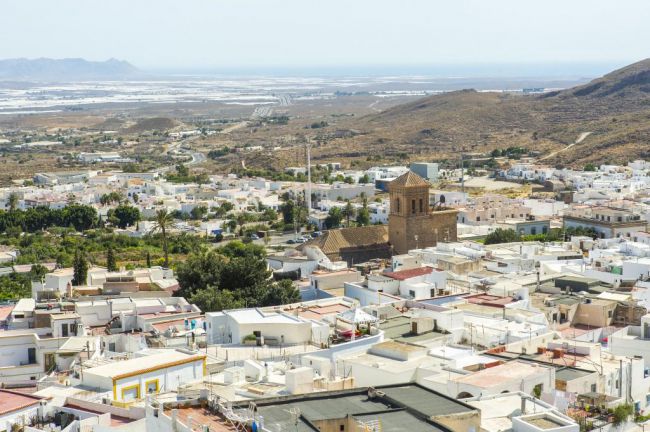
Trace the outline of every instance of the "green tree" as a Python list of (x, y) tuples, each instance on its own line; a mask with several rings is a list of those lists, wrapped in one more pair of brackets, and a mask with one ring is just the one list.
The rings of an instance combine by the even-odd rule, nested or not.
[(267, 267), (266, 260), (250, 245), (236, 247), (237, 252), (229, 256), (223, 255), (228, 249), (206, 250), (191, 254), (185, 262), (179, 264), (177, 268), (177, 278), (181, 288), (178, 294), (189, 298), (193, 302), (200, 302), (203, 310), (218, 310), (218, 308), (243, 306), (250, 307), (275, 305), (299, 300), (299, 293), (290, 282), (274, 282)]
[(357, 214), (356, 221), (359, 226), (366, 226), (370, 224), (370, 215), (368, 210), (365, 206), (359, 210)]
[(592, 163), (588, 163), (584, 166), (583, 170), (589, 172), (593, 172), (597, 170), (597, 167)]
[(339, 227), (343, 218), (342, 212), (340, 208), (336, 207), (332, 207), (329, 211), (327, 216), (325, 220), (325, 224), (329, 229)]
[(228, 290), (218, 290), (212, 286), (197, 291), (189, 297), (189, 301), (199, 307), (204, 312), (213, 312), (231, 309), (241, 308), (245, 306), (241, 300), (238, 300), (232, 292)]
[(108, 247), (106, 253), (106, 266), (108, 271), (110, 272), (114, 272), (118, 270), (114, 249), (112, 247)]
[(517, 232), (512, 229), (507, 229), (497, 228), (491, 233), (486, 236), (484, 244), (488, 245), (493, 244), (516, 242), (521, 241), (521, 237)]
[(164, 208), (157, 211), (153, 228), (152, 233), (160, 232), (162, 237), (163, 241), (164, 263), (165, 267), (169, 267), (169, 258), (168, 239), (167, 234), (173, 223), (173, 216), (168, 212), (166, 208)]
[(362, 184), (366, 184), (371, 183), (370, 179), (368, 175), (369, 174), (365, 174), (359, 179), (359, 183)]
[(214, 210), (217, 216), (218, 217), (223, 218), (226, 214), (234, 209), (234, 205), (232, 203), (228, 202), (223, 202)]
[(147, 251), (146, 258), (146, 262), (147, 268), (151, 268), (152, 264), (151, 259), (151, 255), (149, 251)]
[(19, 199), (18, 195), (14, 192), (9, 195), (7, 202), (7, 206), (10, 212), (12, 212), (16, 211), (18, 207)]
[(185, 262), (178, 264), (176, 271), (176, 276), (180, 286), (180, 291), (182, 295), (189, 298), (193, 294), (202, 289), (208, 286), (221, 286), (221, 276), (223, 269), (227, 264), (226, 258), (215, 250), (208, 250), (204, 249), (198, 253), (192, 254), (187, 258)]
[(347, 205), (343, 208), (342, 213), (346, 220), (346, 226), (350, 228), (350, 221), (355, 215), (355, 209), (351, 202), (348, 199), (346, 204)]
[(71, 204), (63, 208), (63, 217), (64, 226), (72, 226), (78, 231), (85, 231), (93, 227), (97, 221), (97, 212), (93, 207), (84, 205), (75, 204)]
[(261, 217), (261, 220), (271, 222), (276, 222), (278, 218), (278, 213), (273, 209), (269, 207), (270, 208), (265, 208)]
[(263, 246), (250, 243), (246, 244), (238, 240), (234, 240), (217, 249), (218, 253), (224, 256), (231, 258), (251, 257), (264, 258), (266, 257), (266, 251)]
[(12, 273), (5, 276), (0, 276), (0, 300), (17, 300), (23, 298), (29, 298), (31, 295), (31, 283), (28, 277), (22, 274), (16, 273)]
[(109, 221), (120, 228), (124, 229), (137, 223), (140, 219), (140, 211), (135, 207), (131, 206), (127, 204), (122, 204), (113, 209), (109, 210), (108, 215)]
[(176, 170), (176, 175), (181, 178), (185, 178), (189, 177), (189, 169), (183, 164), (177, 164), (175, 168)]
[(200, 205), (195, 207), (190, 211), (191, 218), (195, 220), (200, 220), (204, 218), (208, 213), (208, 209), (205, 205)]
[(295, 202), (289, 198), (286, 202), (281, 205), (280, 210), (282, 214), (284, 223), (287, 224), (294, 224)]
[(29, 272), (30, 280), (35, 281), (42, 281), (45, 275), (49, 272), (47, 268), (44, 266), (40, 264), (33, 264)]
[(76, 286), (85, 285), (87, 282), (87, 278), (89, 266), (87, 259), (84, 253), (77, 248), (75, 254), (73, 266), (73, 277), (72, 284)]
[(270, 285), (266, 293), (263, 301), (265, 305), (281, 305), (299, 302), (301, 299), (299, 291), (290, 279), (284, 279)]
[(116, 191), (112, 191), (112, 192), (104, 194), (100, 197), (100, 204), (105, 205), (111, 204), (115, 203), (116, 204), (121, 202), (124, 201), (124, 197), (121, 193)]
[(227, 226), (230, 232), (234, 233), (237, 227), (237, 221), (233, 220), (230, 220), (226, 222), (226, 226)]

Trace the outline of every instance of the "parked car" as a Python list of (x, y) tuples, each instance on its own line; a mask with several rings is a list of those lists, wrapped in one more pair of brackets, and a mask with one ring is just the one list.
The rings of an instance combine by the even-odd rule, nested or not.
[(256, 234), (254, 233), (252, 234), (251, 234), (250, 238), (253, 240), (257, 240), (261, 238)]
[(311, 233), (311, 237), (314, 238), (316, 238), (322, 235), (322, 232), (320, 231), (315, 231)]
[(296, 240), (292, 239), (288, 239), (286, 243), (289, 244), (295, 244), (296, 242)]

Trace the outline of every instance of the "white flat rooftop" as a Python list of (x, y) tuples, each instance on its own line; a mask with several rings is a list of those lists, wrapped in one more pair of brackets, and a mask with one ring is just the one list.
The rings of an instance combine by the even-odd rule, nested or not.
[(297, 317), (287, 316), (289, 315), (273, 312), (265, 313), (256, 308), (250, 308), (248, 309), (235, 310), (229, 311), (225, 311), (225, 314), (229, 316), (239, 323), (242, 324), (266, 323), (281, 324), (293, 324), (305, 322)]
[(85, 370), (83, 374), (90, 374), (99, 376), (112, 378), (116, 376), (133, 373), (143, 372), (152, 368), (163, 367), (168, 364), (178, 362), (188, 362), (204, 358), (200, 355), (185, 354), (179, 351), (172, 351), (164, 353), (155, 354), (127, 360), (110, 363)]

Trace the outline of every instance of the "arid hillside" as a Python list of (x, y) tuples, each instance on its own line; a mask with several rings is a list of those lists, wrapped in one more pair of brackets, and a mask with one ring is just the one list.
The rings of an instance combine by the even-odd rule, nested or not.
[[(421, 99), (391, 108), (382, 112), (350, 120), (347, 126), (365, 132), (352, 142), (343, 144), (339, 150), (348, 152), (353, 149), (369, 154), (402, 152), (414, 159), (438, 159), (452, 156), (460, 149), (471, 152), (485, 152), (495, 148), (521, 146), (550, 155), (549, 162), (579, 165), (589, 162), (624, 162), (633, 157), (648, 157), (650, 138), (650, 60), (645, 60), (612, 72), (583, 86), (541, 95), (522, 95), (466, 90), (446, 93)], [(322, 150), (334, 155), (338, 149), (334, 147)], [(579, 137), (589, 132), (579, 143), (573, 144)]]

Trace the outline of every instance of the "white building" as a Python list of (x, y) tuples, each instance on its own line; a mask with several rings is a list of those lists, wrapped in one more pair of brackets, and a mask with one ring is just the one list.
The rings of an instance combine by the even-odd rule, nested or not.
[(87, 386), (105, 391), (112, 392), (112, 399), (118, 401), (125, 402), (143, 399), (146, 395), (177, 390), (180, 385), (202, 380), (206, 373), (206, 356), (173, 350), (173, 351), (145, 356), (123, 361), (109, 363), (83, 370), (82, 384)]

